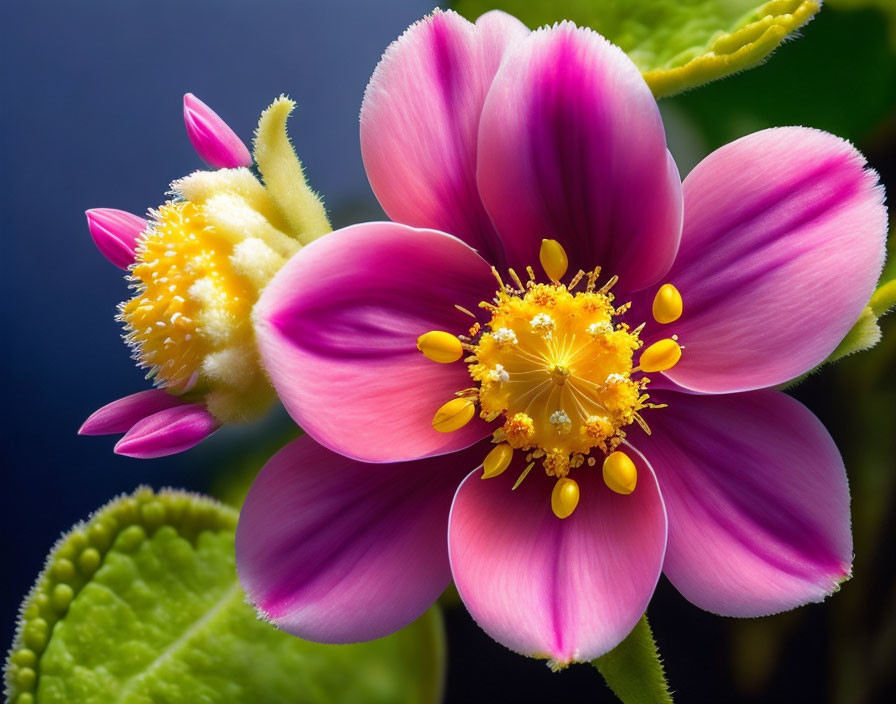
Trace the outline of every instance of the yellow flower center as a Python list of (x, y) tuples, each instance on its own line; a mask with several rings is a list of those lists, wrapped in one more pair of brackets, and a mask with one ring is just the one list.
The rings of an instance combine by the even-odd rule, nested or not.
[[(596, 452), (600, 452), (605, 482), (617, 493), (628, 494), (635, 490), (636, 470), (629, 457), (617, 449), (624, 440), (626, 426), (636, 422), (650, 433), (640, 411), (658, 406), (650, 402), (646, 390), (650, 380), (640, 372), (664, 371), (676, 364), (682, 352), (676, 337), (663, 339), (644, 350), (637, 365), (633, 358), (643, 344), (639, 336), (644, 324), (633, 329), (620, 319), (630, 304), (614, 305), (614, 276), (598, 289), (599, 268), (586, 275), (582, 270), (567, 284), (559, 283), (566, 270), (566, 254), (557, 241), (544, 240), (540, 261), (552, 282), (538, 283), (531, 268), (524, 284), (513, 270), (508, 273), (514, 284), (506, 284), (495, 271), (498, 287), (493, 301), (479, 303), (491, 316), (485, 325), (474, 324), (468, 335), (455, 337), (443, 331), (431, 331), (420, 336), (417, 347), (432, 360), (450, 364), (461, 356), (454, 348), (468, 351), (467, 364), (475, 385), (460, 392), (437, 411), (433, 426), (444, 433), (459, 429), (474, 416), (473, 405), (478, 402), (482, 419), (502, 422), (492, 435), (497, 446), (484, 461), (484, 479), (499, 475), (509, 466), (514, 451), (524, 452), (527, 464), (518, 484), (538, 462), (548, 476), (560, 479), (551, 498), (555, 515), (564, 519), (572, 513), (579, 500), (578, 485), (568, 476), (571, 470), (597, 464)], [(655, 321), (670, 324), (682, 314), (681, 296), (672, 285), (663, 285), (653, 305)]]

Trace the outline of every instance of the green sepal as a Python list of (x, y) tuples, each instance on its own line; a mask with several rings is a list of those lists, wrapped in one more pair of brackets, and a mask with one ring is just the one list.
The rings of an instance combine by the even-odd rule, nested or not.
[(302, 165), (288, 137), (286, 122), (295, 107), (295, 102), (281, 95), (261, 114), (253, 145), (253, 157), (267, 189), (277, 204), (290, 227), (290, 234), (305, 245), (332, 229), (321, 199), (308, 185)]
[(672, 699), (658, 650), (645, 613), (632, 631), (615, 649), (592, 662), (604, 678), (606, 682), (623, 704), (672, 704)]
[(820, 8), (820, 0), (775, 0), (759, 4), (754, 0), (533, 0), (457, 0), (453, 6), (470, 20), (493, 8), (501, 9), (517, 16), (532, 28), (569, 18), (581, 26), (589, 26), (622, 48), (639, 68), (656, 97), (663, 97), (716, 80), (759, 64), (789, 36), (812, 18)]
[(375, 642), (342, 646), (312, 644), (293, 637), (258, 619), (241, 589), (235, 571), (234, 542), (238, 511), (205, 497), (178, 491), (141, 489), (108, 504), (62, 537), (48, 556), (46, 567), (22, 605), (19, 623), (4, 671), (5, 691), (9, 704), (150, 704), (157, 701), (167, 704), (334, 704), (338, 702), (414, 703), (439, 701), (443, 688), (444, 638), (440, 613), (435, 608), (404, 630)]

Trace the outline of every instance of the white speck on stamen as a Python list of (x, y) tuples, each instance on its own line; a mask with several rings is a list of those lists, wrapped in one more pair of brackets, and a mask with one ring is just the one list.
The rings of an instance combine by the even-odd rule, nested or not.
[(501, 383), (509, 381), (509, 374), (502, 365), (498, 364), (490, 371), (487, 378), (492, 382)]
[(608, 375), (605, 381), (605, 385), (609, 385), (622, 383), (626, 381), (626, 377), (620, 374), (616, 373), (612, 373)]
[(539, 313), (530, 320), (530, 325), (533, 331), (540, 333), (545, 337), (550, 338), (552, 330), (555, 328), (555, 322), (551, 316), (545, 313)]
[(515, 344), (518, 342), (516, 334), (510, 329), (505, 327), (501, 327), (491, 333), (493, 339), (500, 344), (508, 343)]
[(560, 433), (567, 433), (571, 428), (571, 421), (565, 410), (561, 409), (556, 411), (550, 416), (549, 421), (554, 428)]
[(610, 322), (602, 322), (600, 323), (593, 323), (587, 327), (587, 333), (593, 337), (596, 337), (601, 334), (612, 332), (614, 328)]

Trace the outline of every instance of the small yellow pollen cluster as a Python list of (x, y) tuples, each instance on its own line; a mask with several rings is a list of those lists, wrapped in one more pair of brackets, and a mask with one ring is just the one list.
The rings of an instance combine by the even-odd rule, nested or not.
[(195, 196), (195, 202), (181, 197), (160, 207), (138, 248), (129, 276), (136, 295), (120, 305), (120, 319), (125, 327), (125, 339), (133, 349), (135, 358), (157, 385), (186, 398), (202, 398), (212, 414), (224, 423), (251, 418), (267, 409), (274, 394), (260, 366), (250, 314), (264, 286), (299, 247), (299, 242), (277, 231), (264, 216), (233, 191), (239, 184), (263, 193), (263, 188), (247, 170), (209, 172), (200, 172), (174, 185)]
[[(466, 349), (465, 361), (476, 386), (462, 391), (436, 411), (432, 427), (445, 433), (458, 429), (474, 418), (474, 404), (478, 401), (480, 418), (501, 423), (492, 435), (496, 446), (483, 461), (483, 479), (498, 476), (509, 467), (516, 450), (521, 452), (527, 462), (517, 486), (538, 461), (548, 476), (556, 478), (550, 505), (559, 519), (571, 516), (579, 501), (579, 486), (570, 475), (572, 469), (595, 466), (594, 450), (605, 456), (602, 462), (603, 479), (609, 488), (622, 495), (634, 492), (637, 481), (637, 468), (629, 456), (618, 449), (625, 437), (625, 427), (635, 422), (650, 432), (639, 412), (659, 406), (650, 403), (646, 388), (650, 381), (642, 373), (667, 371), (679, 361), (682, 351), (675, 337), (662, 339), (643, 350), (637, 363), (634, 355), (642, 346), (640, 335), (643, 324), (633, 329), (617, 319), (629, 309), (629, 304), (614, 306), (614, 276), (598, 289), (599, 268), (587, 274), (580, 270), (567, 285), (560, 282), (568, 265), (565, 251), (556, 240), (544, 240), (539, 260), (552, 282), (538, 283), (531, 268), (524, 284), (512, 269), (509, 274), (514, 283), (508, 286), (495, 271), (498, 287), (493, 301), (479, 304), (491, 316), (487, 323), (474, 325), (469, 336), (456, 337), (444, 331), (430, 331), (420, 336), (417, 347), (429, 358), (440, 363), (455, 363)], [(658, 290), (652, 312), (655, 321), (664, 325), (679, 319), (683, 309), (681, 295), (670, 283)], [(582, 290), (575, 290), (584, 279)]]

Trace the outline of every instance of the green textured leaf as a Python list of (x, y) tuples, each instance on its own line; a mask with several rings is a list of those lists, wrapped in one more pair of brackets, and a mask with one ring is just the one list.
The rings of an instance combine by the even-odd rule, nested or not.
[(656, 96), (661, 97), (709, 82), (760, 63), (792, 33), (811, 19), (820, 7), (820, 0), (778, 0), (762, 3), (751, 0), (457, 0), (453, 7), (470, 19), (496, 7), (517, 16), (532, 28), (566, 19), (591, 27), (625, 50), (641, 71)]
[(593, 661), (593, 665), (597, 668), (617, 697), (625, 704), (671, 704), (673, 700), (669, 691), (658, 650), (645, 614), (632, 631), (614, 650)]
[(258, 619), (246, 600), (235, 575), (234, 544), (237, 511), (206, 498), (182, 492), (139, 489), (134, 495), (117, 498), (59, 541), (48, 558), (47, 566), (23, 605), (21, 619), (5, 670), (6, 693), (11, 704), (195, 704), (294, 704), (435, 702), (441, 695), (444, 661), (443, 637), (440, 614), (433, 610), (402, 632), (373, 643), (345, 646), (324, 646), (295, 639)]

